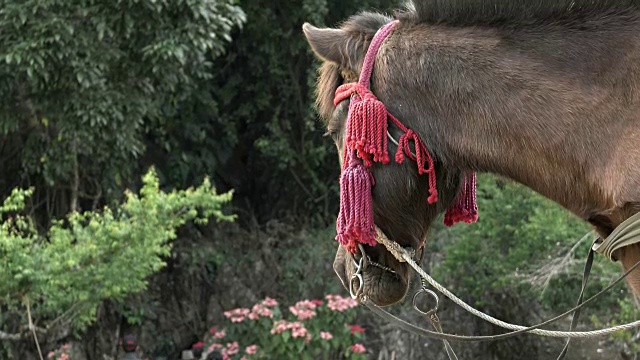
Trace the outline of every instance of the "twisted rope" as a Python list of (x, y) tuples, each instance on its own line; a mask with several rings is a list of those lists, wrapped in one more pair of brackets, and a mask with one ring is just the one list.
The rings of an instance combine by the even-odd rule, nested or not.
[[(429, 275), (414, 261), (411, 254), (394, 242), (388, 239), (383, 232), (377, 228), (378, 242), (384, 245), (398, 261), (408, 263), (422, 278), (456, 304), (472, 314), (484, 320), (493, 324), (509, 330), (514, 330), (514, 332), (495, 336), (462, 336), (446, 334), (431, 337), (442, 338), (455, 341), (479, 341), (494, 340), (526, 332), (537, 335), (549, 337), (574, 338), (584, 338), (600, 336), (634, 328), (640, 327), (640, 320), (603, 329), (588, 331), (558, 331), (538, 329), (538, 327), (546, 325), (555, 321), (575, 311), (577, 308), (582, 307), (594, 300), (614, 286), (640, 265), (640, 261), (637, 263), (614, 282), (594, 296), (585, 301), (580, 305), (554, 318), (533, 326), (527, 327), (508, 323), (495, 318), (476, 309), (462, 300), (448, 290)], [(422, 329), (421, 333), (431, 336)], [(369, 299), (369, 304), (364, 304), (371, 308)], [(414, 326), (407, 323), (404, 323), (414, 328)]]

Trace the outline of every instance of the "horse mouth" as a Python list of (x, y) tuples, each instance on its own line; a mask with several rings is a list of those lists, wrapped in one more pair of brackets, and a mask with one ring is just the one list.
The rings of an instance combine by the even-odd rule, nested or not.
[[(372, 301), (379, 306), (389, 306), (402, 301), (407, 294), (409, 288), (410, 278), (410, 268), (408, 264), (399, 262), (383, 245), (378, 245), (374, 247), (368, 246), (364, 246), (368, 259), (372, 261), (362, 270), (363, 285), (362, 289), (363, 293)], [(356, 272), (358, 266), (354, 260), (354, 255), (351, 254), (340, 244), (333, 265), (334, 270), (340, 279), (344, 287), (349, 291), (349, 284), (352, 277)], [(353, 286), (358, 287), (357, 280)], [(355, 255), (359, 258), (360, 254)]]

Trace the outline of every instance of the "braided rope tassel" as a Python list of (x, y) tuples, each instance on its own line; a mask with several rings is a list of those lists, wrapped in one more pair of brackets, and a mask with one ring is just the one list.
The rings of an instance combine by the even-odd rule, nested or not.
[(340, 210), (337, 221), (337, 234), (336, 238), (350, 253), (355, 253), (357, 250), (358, 243), (376, 246), (371, 189), (373, 182), (373, 178), (362, 162), (353, 155), (350, 155), (349, 164), (343, 169), (340, 180)]
[(459, 222), (472, 223), (476, 222), (478, 218), (478, 213), (476, 189), (477, 176), (475, 172), (468, 172), (465, 175), (461, 189), (452, 205), (446, 211), (444, 219), (444, 224), (450, 227)]

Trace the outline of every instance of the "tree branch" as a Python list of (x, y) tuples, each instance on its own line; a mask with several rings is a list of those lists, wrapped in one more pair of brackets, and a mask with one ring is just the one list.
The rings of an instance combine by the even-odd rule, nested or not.
[(1, 331), (0, 332), (0, 340), (16, 341), (20, 341), (24, 339), (27, 336), (23, 336), (25, 335), (20, 333), (14, 334), (8, 333)]
[(31, 331), (39, 332), (44, 334), (48, 330), (35, 326), (34, 325), (32, 330), (27, 326), (22, 327), (22, 332), (18, 333), (8, 333), (0, 330), (0, 340), (15, 341), (22, 341), (28, 339), (32, 336), (30, 332)]
[(70, 210), (72, 212), (76, 212), (78, 209), (78, 201), (80, 181), (79, 176), (78, 154), (77, 141), (77, 136), (74, 136), (72, 143), (72, 147), (73, 175), (71, 199)]
[(29, 330), (32, 332), (36, 345), (40, 359), (40, 360), (44, 360), (44, 359), (40, 345), (38, 339), (36, 329), (36, 327), (33, 322), (31, 314), (31, 310), (29, 298), (25, 296), (24, 298), (27, 308), (28, 319), (29, 325)]

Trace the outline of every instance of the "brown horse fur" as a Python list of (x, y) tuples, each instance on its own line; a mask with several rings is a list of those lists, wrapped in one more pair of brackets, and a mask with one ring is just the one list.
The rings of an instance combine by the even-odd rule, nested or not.
[[(555, 201), (592, 224), (602, 236), (607, 236), (615, 227), (640, 209), (640, 137), (640, 0), (525, 0), (517, 1), (485, 0), (420, 0), (394, 16), (401, 22), (379, 50), (370, 88), (395, 116), (420, 134), (436, 161), (440, 199), (434, 206), (426, 203), (426, 177), (419, 177), (411, 164), (374, 166), (374, 216), (376, 224), (392, 239), (404, 246), (416, 248), (424, 244), (430, 224), (452, 202), (461, 182), (461, 174), (467, 170), (495, 173), (512, 179)], [(310, 46), (323, 62), (318, 79), (317, 103), (320, 114), (340, 151), (348, 100), (335, 107), (332, 102), (335, 89), (342, 83), (356, 80), (368, 45), (376, 30), (393, 18), (374, 13), (361, 13), (350, 18), (337, 29), (319, 29), (305, 23), (303, 29)], [(365, 274), (365, 285), (371, 298), (380, 305), (389, 305), (402, 300), (408, 288), (409, 271), (378, 246), (366, 250), (372, 258), (396, 270), (396, 275), (371, 266)], [(340, 246), (333, 266), (344, 284), (353, 272), (353, 263)], [(620, 250), (618, 257), (625, 269), (640, 259), (640, 245)], [(640, 295), (640, 271), (634, 271), (627, 280), (636, 295)], [(397, 129), (391, 128), (394, 137), (399, 136)]]

